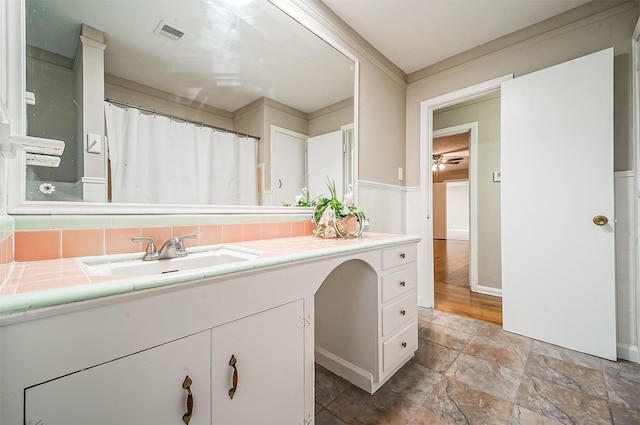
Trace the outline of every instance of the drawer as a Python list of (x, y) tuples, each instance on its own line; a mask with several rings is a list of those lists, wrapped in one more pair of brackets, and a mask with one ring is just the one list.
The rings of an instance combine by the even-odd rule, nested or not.
[(383, 304), (402, 294), (406, 293), (416, 288), (417, 277), (416, 266), (413, 265), (391, 273), (382, 277), (381, 290), (382, 291), (381, 298)]
[(382, 333), (383, 337), (391, 335), (394, 331), (410, 322), (417, 320), (417, 303), (416, 292), (412, 291), (410, 294), (393, 303), (388, 306), (383, 308), (382, 313)]
[(416, 261), (417, 252), (417, 248), (416, 244), (412, 244), (394, 248), (386, 249), (382, 251), (382, 270), (387, 269), (406, 264)]
[(418, 331), (417, 322), (415, 321), (400, 332), (388, 340), (383, 345), (383, 371), (387, 371), (393, 368), (400, 361), (417, 350), (418, 340)]

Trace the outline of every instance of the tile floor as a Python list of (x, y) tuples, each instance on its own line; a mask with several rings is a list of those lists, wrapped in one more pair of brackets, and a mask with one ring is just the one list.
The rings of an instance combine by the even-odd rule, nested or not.
[(613, 424), (617, 425), (640, 424), (640, 364), (623, 361), (613, 362), (575, 352), (507, 332), (495, 325), (429, 309), (419, 309), (419, 347), (414, 357), (388, 382), (372, 396), (323, 368), (316, 365), (316, 425), (412, 425), (479, 424), (494, 425)]

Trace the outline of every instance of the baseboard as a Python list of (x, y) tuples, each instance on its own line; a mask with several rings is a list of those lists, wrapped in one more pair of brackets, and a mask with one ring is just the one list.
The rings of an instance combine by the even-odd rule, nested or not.
[(317, 346), (315, 348), (315, 362), (337, 375), (342, 377), (358, 387), (372, 394), (374, 390), (373, 387), (373, 375), (370, 373), (360, 368), (324, 349)]
[(476, 292), (483, 294), (488, 295), (499, 297), (502, 297), (502, 289), (500, 288), (495, 288), (481, 285), (477, 285), (476, 290)]
[(622, 359), (637, 363), (640, 363), (640, 351), (638, 346), (633, 346), (628, 344), (618, 343), (617, 346), (617, 358)]

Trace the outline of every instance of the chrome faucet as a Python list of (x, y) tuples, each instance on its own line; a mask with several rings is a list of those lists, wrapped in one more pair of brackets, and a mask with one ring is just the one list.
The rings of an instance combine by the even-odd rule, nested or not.
[(154, 242), (152, 238), (144, 237), (136, 237), (132, 238), (132, 242), (149, 242), (144, 256), (143, 257), (143, 261), (167, 259), (186, 256), (187, 254), (184, 243), (184, 239), (191, 238), (196, 238), (197, 234), (190, 234), (178, 237), (172, 237), (164, 243), (160, 250), (157, 252)]

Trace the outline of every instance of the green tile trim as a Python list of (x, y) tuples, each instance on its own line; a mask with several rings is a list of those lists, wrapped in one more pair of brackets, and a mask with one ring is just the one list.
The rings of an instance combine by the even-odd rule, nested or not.
[(15, 228), (15, 221), (11, 216), (5, 215), (0, 215), (0, 238), (2, 238), (2, 235), (6, 233), (10, 233), (14, 232)]
[(15, 220), (15, 230), (79, 229), (90, 228), (109, 228), (196, 225), (244, 223), (301, 222), (311, 220), (311, 214), (307, 213), (300, 214), (205, 214), (183, 215), (26, 215), (6, 216)]
[(5, 313), (16, 312), (20, 311), (27, 310), (31, 307), (30, 298), (29, 294), (17, 294), (19, 295), (6, 296), (0, 297), (0, 314)]
[(133, 291), (133, 281), (124, 279), (105, 282), (82, 285), (65, 288), (55, 289), (25, 294), (30, 296), (31, 309), (41, 308), (87, 300), (126, 293)]
[(188, 271), (157, 275), (152, 275), (136, 278), (133, 281), (133, 286), (135, 291), (146, 289), (155, 288), (180, 283), (184, 283), (204, 279), (205, 276), (203, 271), (199, 270), (192, 271)]

